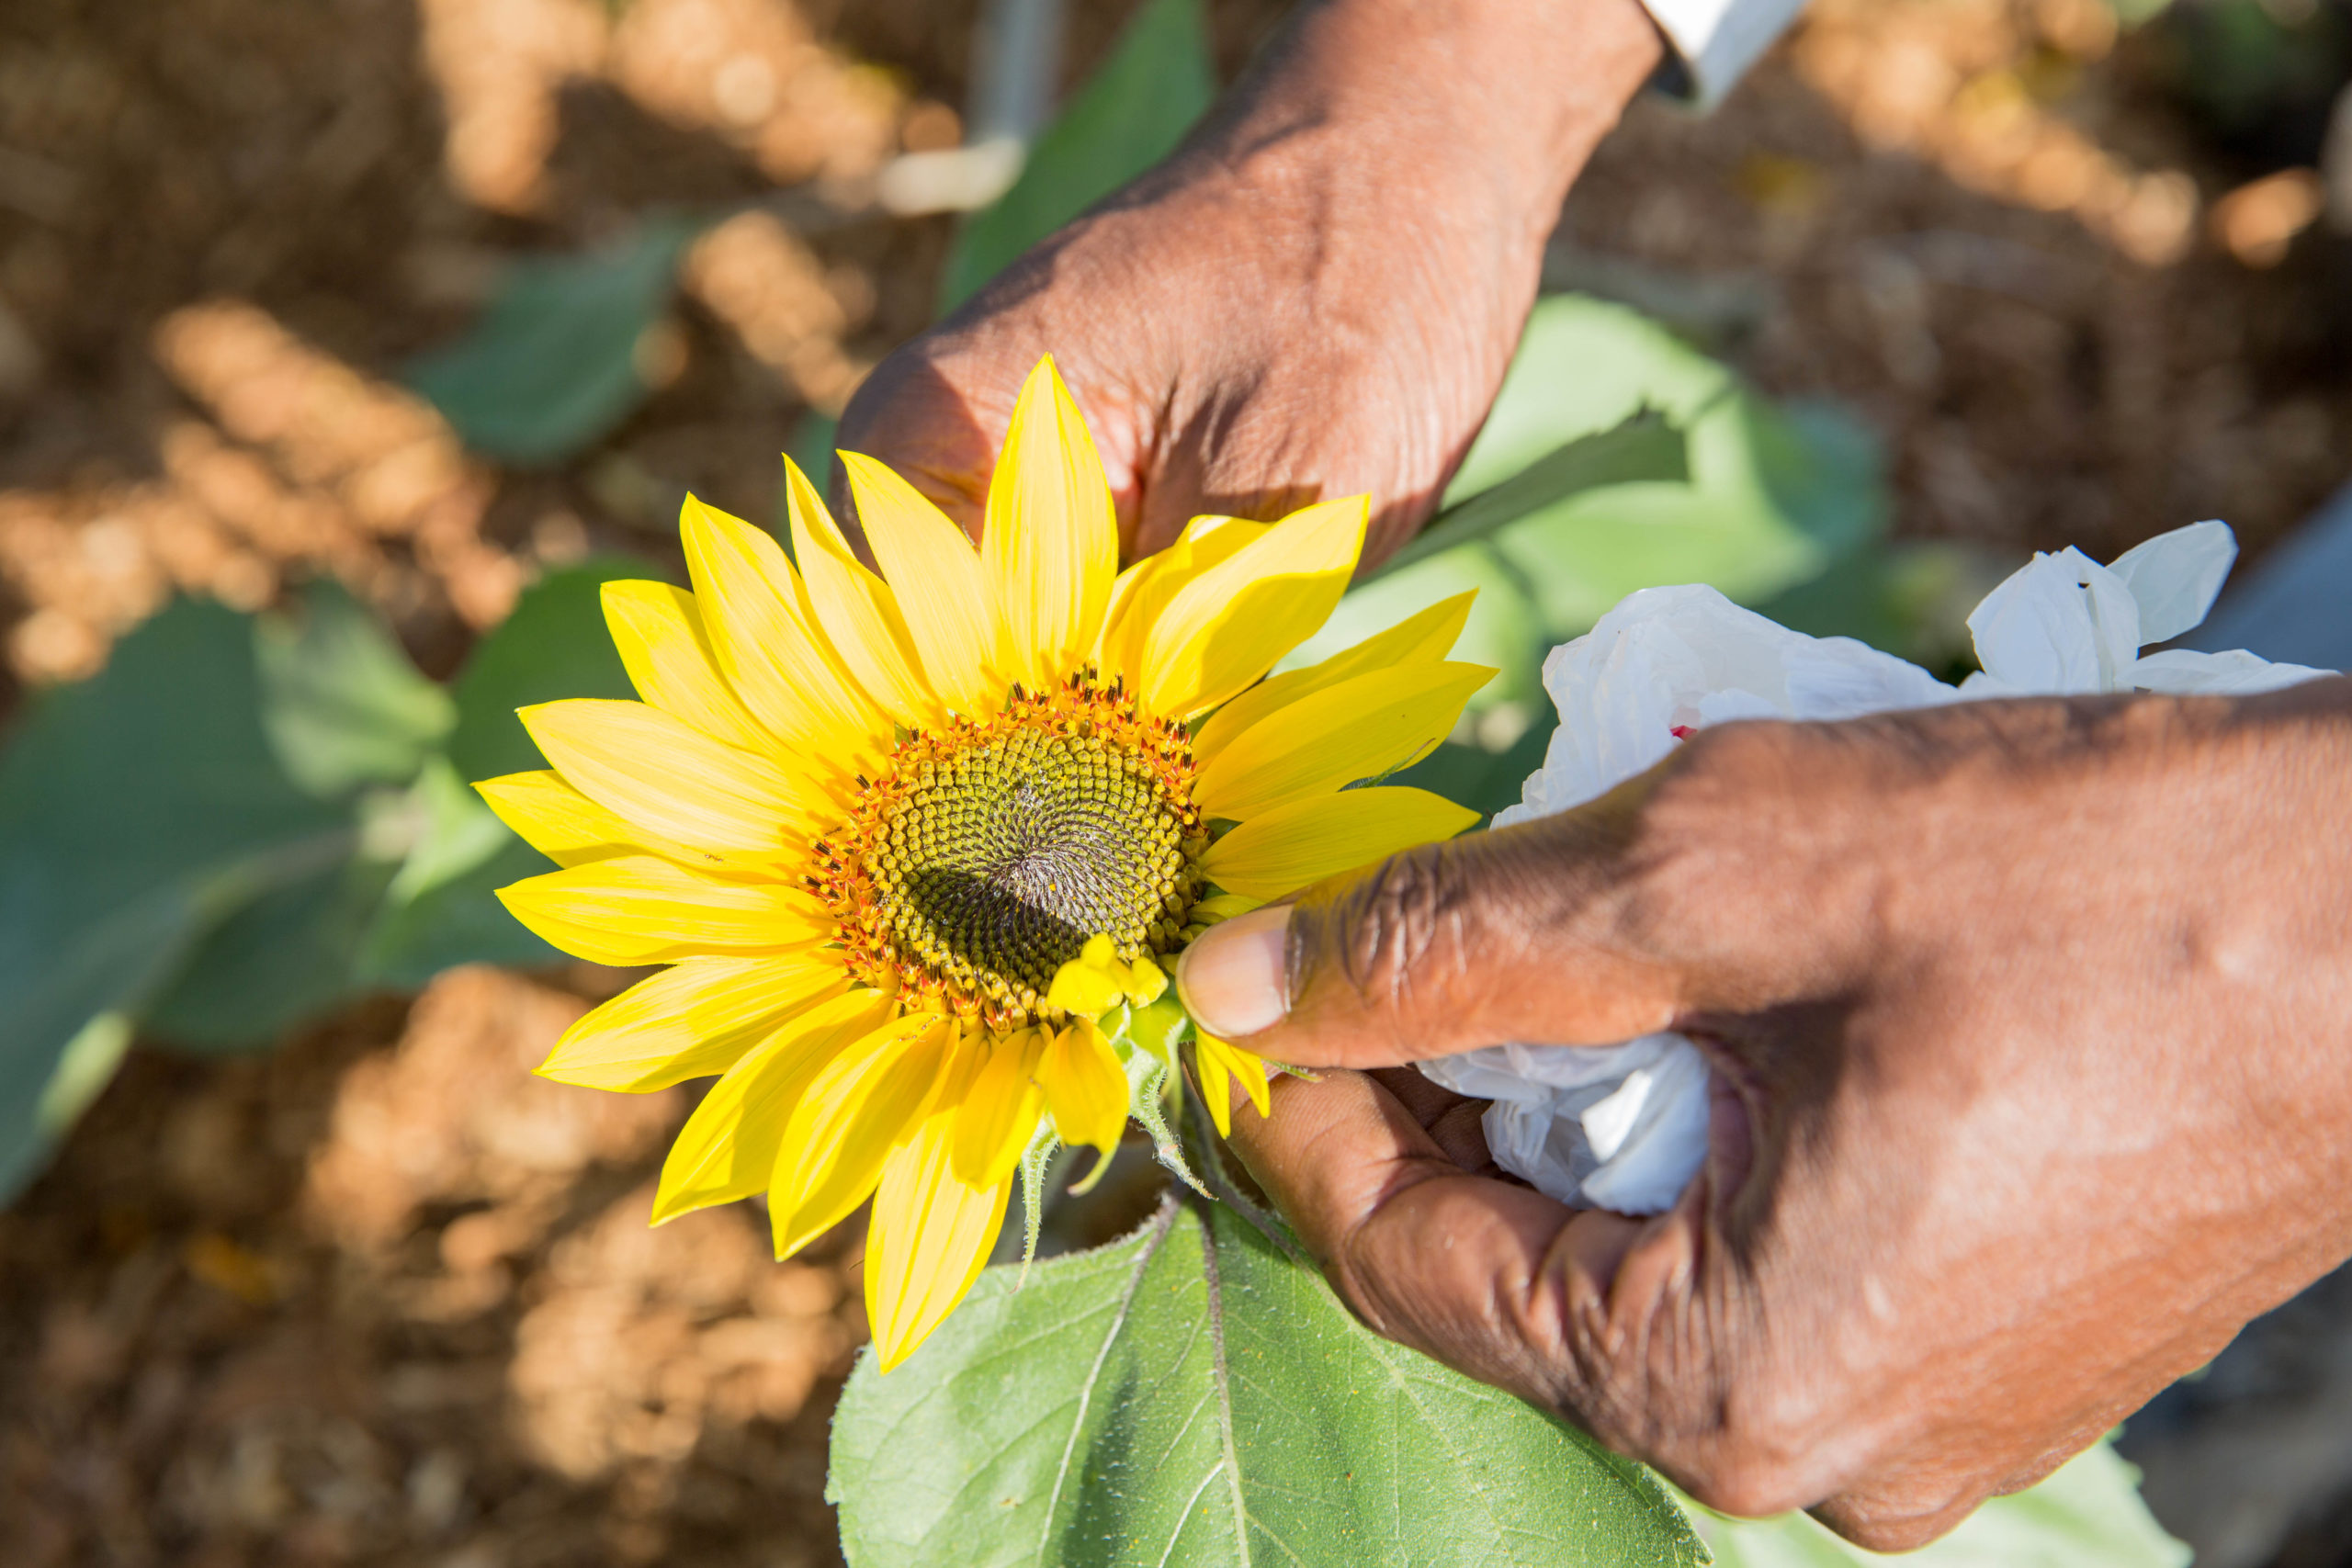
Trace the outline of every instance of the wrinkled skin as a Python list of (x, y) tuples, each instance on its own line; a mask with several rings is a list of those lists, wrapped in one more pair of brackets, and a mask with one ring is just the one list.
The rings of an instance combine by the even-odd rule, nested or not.
[(1268, 1002), (1284, 1020), (1236, 1042), (1286, 1062), (1369, 1070), (1506, 1040), (1593, 1044), (1671, 1027), (1699, 1038), (1720, 1075), (1708, 1162), (1673, 1213), (1647, 1221), (1565, 1208), (1494, 1170), (1470, 1102), (1407, 1073), (1342, 1071), (1276, 1082), (1271, 1119), (1238, 1112), (1234, 1142), (1351, 1303), (1377, 1330), (1579, 1421), (1729, 1513), (1805, 1508), (1862, 1545), (1898, 1550), (1942, 1534), (1984, 1497), (2032, 1483), (2352, 1249), (2352, 692), (2338, 679), (2254, 700), (2081, 699), (1979, 704), (1832, 725), (1742, 724), (1700, 733), (1653, 772), (1577, 812), (1427, 848), (1208, 933), (1187, 954), (1179, 981), (1209, 1026)]
[(1048, 352), (1085, 411), (1113, 487), (1127, 559), (1165, 547), (1194, 514), (1216, 513), (1271, 519), (1314, 500), (1370, 493), (1375, 509), (1366, 561), (1391, 552), (1430, 514), (1490, 406), (1535, 294), (1544, 242), (1571, 178), (1661, 55), (1657, 33), (1634, 0), (1327, 0), (1304, 6), (1215, 114), (1169, 162), (1028, 254), (945, 322), (886, 358), (844, 412), (838, 444), (888, 462), (977, 535), (990, 467), (1024, 376)]
[[(2027, 1485), (2352, 1247), (2352, 698), (2338, 682), (2253, 702), (2012, 703), (1823, 727), (1736, 726), (1699, 736), (1654, 773), (1580, 813), (1412, 853), (1299, 906), (1219, 927), (1185, 961), (1187, 994), (1207, 992), (1202, 961), (1222, 947), (1272, 999), (1227, 1033), (1283, 1061), (1371, 1069), (1504, 1040), (1603, 1043), (1669, 1025), (1698, 1035), (1722, 1072), (1710, 1162), (1676, 1212), (1650, 1222), (1568, 1211), (1493, 1169), (1472, 1103), (1394, 1070), (1278, 1080), (1272, 1119), (1238, 1112), (1235, 1141), (1357, 1310), (1380, 1331), (1573, 1417), (1734, 1513), (1805, 1507), (1864, 1545), (1906, 1547), (1948, 1529), (1982, 1496)], [(1102, 449), (1128, 558), (1165, 546), (1199, 512), (1272, 517), (1310, 498), (1371, 493), (1375, 561), (1425, 521), (1485, 414), (1534, 294), (1542, 242), (1571, 178), (1660, 56), (1657, 36), (1633, 0), (1312, 0), (1175, 158), (1041, 246), (943, 325), (887, 359), (845, 412), (840, 444), (891, 463), (977, 533), (990, 461), (1029, 367), (1054, 353)]]

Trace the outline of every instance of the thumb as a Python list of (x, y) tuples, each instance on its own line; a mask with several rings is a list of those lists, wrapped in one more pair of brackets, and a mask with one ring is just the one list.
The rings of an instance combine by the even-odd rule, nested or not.
[(1681, 1007), (1681, 979), (1674, 965), (1642, 949), (1623, 866), (1641, 787), (1639, 781), (1577, 812), (1415, 849), (1311, 890), (1293, 904), (1257, 910), (1212, 927), (1182, 954), (1176, 980), (1188, 1010), (1204, 1031), (1281, 1062), (1310, 1066), (1380, 1067), (1504, 1043), (1606, 1044), (1668, 1028)]

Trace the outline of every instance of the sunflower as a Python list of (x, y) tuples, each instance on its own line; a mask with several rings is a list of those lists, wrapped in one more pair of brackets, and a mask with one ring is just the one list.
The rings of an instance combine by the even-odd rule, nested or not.
[[(1462, 830), (1476, 815), (1426, 792), (1375, 782), (1434, 744), (1491, 671), (1446, 660), (1468, 610), (1465, 594), (1308, 669), (1265, 672), (1325, 622), (1355, 568), (1368, 513), (1363, 498), (1312, 505), (1273, 524), (1204, 516), (1169, 549), (1119, 572), (1112, 494), (1078, 410), (1048, 359), (1025, 382), (989, 492), (979, 546), (895, 473), (865, 457), (842, 455), (879, 577), (863, 566), (803, 474), (786, 463), (791, 557), (767, 533), (687, 498), (680, 525), (694, 592), (646, 581), (605, 584), (605, 617), (640, 701), (563, 700), (520, 711), (549, 768), (478, 785), (503, 820), (561, 867), (502, 890), (507, 908), (557, 948), (602, 964), (668, 966), (581, 1018), (539, 1071), (563, 1082), (636, 1092), (718, 1075), (664, 1163), (654, 1221), (764, 1191), (779, 1258), (803, 1247), (874, 1197), (865, 1256), (865, 1298), (883, 1368), (897, 1364), (949, 1314), (992, 1250), (1022, 1156), (1043, 1136), (1111, 1150), (1128, 1118), (1135, 1047), (1114, 1022), (1159, 999), (1170, 955), (1210, 923), (1400, 849)], [(1266, 1064), (1244, 1050), (1202, 1037), (1193, 1048), (1209, 1110), (1223, 1129), (1233, 1080), (1265, 1111)]]

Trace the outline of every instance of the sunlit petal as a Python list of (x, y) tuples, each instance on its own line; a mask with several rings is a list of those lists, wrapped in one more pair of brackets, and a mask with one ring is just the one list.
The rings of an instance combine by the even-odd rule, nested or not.
[(1321, 626), (1336, 605), (1355, 567), (1368, 517), (1367, 500), (1358, 497), (1311, 506), (1286, 518), (1223, 561), (1190, 581), (1175, 593), (1151, 624), (1142, 664), (1141, 694), (1151, 712), (1184, 718), (1235, 696)]
[(953, 1153), (955, 1115), (944, 1103), (889, 1157), (881, 1177), (866, 1245), (864, 1290), (880, 1368), (885, 1372), (898, 1365), (940, 1325), (967, 1292), (994, 1246), (1008, 1206), (1012, 1183), (974, 1184), (958, 1174)]
[(570, 699), (520, 709), (523, 725), (567, 783), (624, 820), (717, 862), (763, 862), (805, 848), (812, 836), (837, 815), (831, 802), (811, 781), (763, 755), (741, 751), (647, 704), (597, 699)]
[(1095, 641), (1116, 572), (1117, 534), (1112, 497), (1095, 446), (1073, 399), (1047, 356), (1033, 369), (1018, 399), (989, 490), (981, 548), (983, 570), (992, 588), (1008, 655), (1015, 663), (1004, 673), (1036, 689), (1049, 687), (1075, 669)]
[(693, 594), (663, 582), (615, 580), (601, 586), (606, 624), (635, 688), (646, 703), (731, 746), (757, 752), (773, 751), (776, 739), (756, 721), (720, 672)]
[(813, 948), (777, 957), (696, 957), (647, 978), (589, 1011), (567, 1030), (537, 1074), (560, 1082), (635, 1093), (659, 1089), (687, 1079), (728, 1071), (762, 1037), (807, 1009), (847, 991), (850, 984), (836, 955)]
[(624, 854), (654, 852), (676, 855), (686, 853), (593, 802), (549, 769), (481, 781), (475, 786), (495, 815), (526, 842), (564, 867)]
[(1351, 790), (1297, 802), (1250, 819), (1211, 845), (1200, 863), (1209, 879), (1227, 891), (1266, 898), (1280, 897), (1338, 873), (1363, 865), (1415, 845), (1450, 837), (1476, 822), (1478, 814), (1425, 791), (1400, 785)]
[(824, 634), (831, 649), (873, 700), (900, 724), (911, 727), (934, 723), (937, 701), (923, 680), (915, 642), (890, 588), (856, 558), (817, 492), (795, 463), (786, 457), (787, 506), (795, 551), (810, 615)]
[(1066, 1144), (1092, 1145), (1108, 1155), (1122, 1138), (1129, 1113), (1129, 1086), (1113, 1047), (1091, 1020), (1080, 1020), (1065, 1029), (1052, 1032), (1036, 1073), (1059, 1136)]
[(524, 880), (498, 891), (501, 900), (522, 923), (560, 950), (593, 962), (623, 966), (663, 963), (715, 953), (782, 953), (822, 942), (833, 935), (833, 923), (820, 903), (801, 889), (779, 883), (734, 880), (700, 873), (650, 855), (601, 860)]
[(1459, 638), (1476, 594), (1473, 590), (1433, 604), (1391, 627), (1316, 664), (1272, 675), (1217, 709), (1197, 728), (1192, 744), (1195, 763), (1206, 768), (1235, 737), (1272, 714), (1318, 691), (1373, 671), (1400, 670), (1443, 660)]
[(857, 454), (841, 453), (857, 506), (859, 519), (906, 622), (930, 689), (957, 711), (972, 716), (993, 712), (1001, 702), (1005, 677), (997, 671), (1002, 661), (998, 625), (977, 549), (968, 537), (931, 502), (883, 465)]
[(1265, 716), (1239, 736), (1197, 776), (1193, 796), (1206, 817), (1242, 820), (1298, 799), (1329, 794), (1350, 784), (1380, 777), (1427, 754), (1450, 732), (1470, 694), (1493, 677), (1490, 667), (1438, 662), (1399, 671), (1374, 671), (1310, 694)]
[(969, 1077), (944, 1084), (950, 1069), (978, 1066), (977, 1054), (962, 1046), (957, 1027), (936, 1016), (914, 1015), (888, 1022), (834, 1056), (803, 1092), (783, 1134), (782, 1150), (770, 1190), (770, 1216), (777, 1257), (789, 1256), (847, 1217), (873, 1190), (891, 1149), (912, 1134), (935, 1092), (953, 1096)]

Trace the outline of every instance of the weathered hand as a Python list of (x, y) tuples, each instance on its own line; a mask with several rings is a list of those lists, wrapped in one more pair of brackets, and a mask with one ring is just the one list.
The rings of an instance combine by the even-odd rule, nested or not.
[(1390, 552), (1427, 518), (1484, 418), (1535, 294), (1542, 244), (1570, 179), (1660, 56), (1659, 38), (1635, 0), (1580, 0), (1531, 8), (1513, 0), (1324, 0), (1305, 6), (1223, 106), (1173, 158), (1043, 243), (940, 326), (889, 355), (859, 391), (842, 421), (840, 445), (883, 459), (977, 533), (989, 470), (1023, 378), (1042, 355), (1053, 354), (1091, 425), (1114, 493), (1127, 557), (1160, 548), (1203, 512), (1273, 517), (1310, 500), (1369, 492), (1375, 507), (1367, 563)]
[(1203, 1024), (1281, 1061), (1367, 1069), (1507, 1040), (1595, 1044), (1670, 1026), (1702, 1042), (1719, 1079), (1709, 1161), (1673, 1212), (1648, 1221), (1567, 1209), (1493, 1172), (1470, 1103), (1385, 1072), (1277, 1082), (1271, 1119), (1237, 1115), (1235, 1143), (1355, 1309), (1381, 1332), (1575, 1418), (1719, 1508), (1751, 1515), (1804, 1507), (1866, 1546), (1905, 1548), (1942, 1533), (1987, 1495), (2029, 1485), (2352, 1248), (2352, 682), (2329, 681), (2250, 700), (2091, 699), (1970, 705), (1824, 726), (1743, 724), (1701, 732), (1657, 770), (1577, 812), (1410, 852), (1298, 903), (1227, 922), (1194, 944), (1179, 979)]

